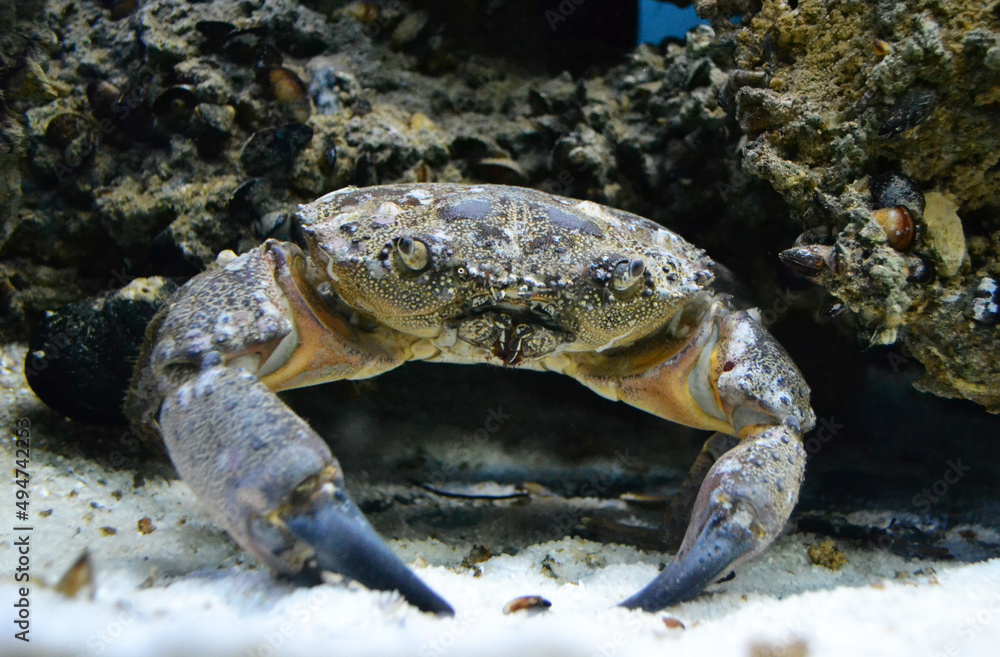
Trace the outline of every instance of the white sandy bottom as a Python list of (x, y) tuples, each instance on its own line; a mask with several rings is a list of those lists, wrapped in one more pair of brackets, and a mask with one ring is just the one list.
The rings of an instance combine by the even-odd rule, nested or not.
[[(33, 586), (31, 646), (12, 640), (8, 629), (1, 643), (5, 654), (142, 655), (300, 655), (325, 654), (380, 655), (620, 655), (996, 655), (1000, 639), (1000, 560), (965, 566), (936, 566), (936, 574), (877, 579), (879, 554), (846, 552), (851, 564), (837, 574), (806, 562), (802, 533), (784, 538), (770, 553), (732, 582), (715, 586), (715, 593), (659, 613), (632, 612), (612, 606), (653, 578), (658, 568), (631, 549), (571, 539), (531, 547), (514, 556), (495, 556), (481, 565), (482, 576), (460, 566), (418, 566), (418, 574), (457, 608), (456, 618), (438, 618), (416, 611), (395, 595), (336, 583), (300, 590), (276, 582), (266, 570), (242, 564), (219, 570), (208, 567), (140, 589), (135, 582), (141, 573), (106, 566), (97, 571), (101, 582), (95, 600), (68, 599), (50, 589)], [(781, 588), (796, 589), (795, 580), (814, 576), (835, 587), (776, 597), (750, 592), (758, 581), (789, 582)], [(510, 599), (527, 594), (543, 595), (553, 606), (545, 613), (503, 615), (502, 608)], [(453, 562), (457, 556), (439, 542), (427, 541), (398, 550)], [(539, 563), (546, 557), (572, 572), (567, 583), (543, 574)], [(608, 565), (598, 568), (579, 566), (586, 554), (606, 559)], [(3, 600), (16, 599), (13, 585), (0, 586)], [(669, 627), (664, 618), (678, 619), (685, 627)]]
[[(695, 600), (659, 613), (632, 612), (614, 606), (647, 584), (670, 555), (570, 538), (532, 545), (470, 567), (461, 565), (478, 537), (440, 535), (449, 545), (430, 538), (389, 543), (458, 612), (455, 618), (439, 618), (418, 612), (395, 595), (336, 582), (304, 590), (278, 581), (217, 530), (184, 483), (156, 475), (137, 486), (130, 471), (41, 447), (31, 454), (31, 643), (14, 640), (13, 612), (19, 585), (14, 580), (18, 535), (6, 520), (0, 530), (0, 605), (5, 611), (0, 638), (0, 654), (119, 656), (228, 655), (476, 655), (732, 655), (794, 657), (855, 657), (859, 655), (954, 656), (1000, 655), (1000, 559), (969, 566), (946, 561), (908, 560), (868, 545), (837, 541), (848, 562), (839, 572), (812, 564), (807, 549), (825, 539), (806, 533), (785, 534), (770, 550), (728, 582), (712, 586)], [(33, 439), (44, 446), (46, 437), (61, 434), (69, 426), (44, 408), (24, 386), (19, 354), (0, 356), (3, 401), (0, 418), (6, 428), (22, 415), (34, 418)], [(51, 588), (86, 549), (94, 563), (94, 596), (65, 597)], [(504, 604), (523, 595), (542, 595), (553, 604), (546, 613), (503, 615)], [(0, 489), (0, 500), (14, 500), (14, 485), (7, 478)], [(5, 442), (0, 452), (5, 464), (13, 462), (13, 446)], [(147, 517), (156, 529), (140, 534), (136, 523)]]
[[(620, 581), (640, 581), (650, 568), (609, 567), (591, 582), (562, 586), (540, 582), (513, 557), (476, 581), (435, 567), (421, 573), (438, 590), (446, 593), (459, 610), (454, 619), (438, 619), (417, 612), (392, 596), (328, 586), (273, 594), (268, 576), (251, 573), (227, 573), (219, 577), (181, 581), (164, 588), (88, 602), (71, 601), (47, 590), (33, 595), (34, 618), (30, 648), (5, 636), (3, 642), (17, 654), (159, 655), (301, 655), (325, 653), (368, 655), (537, 655), (772, 654), (760, 650), (794, 650), (797, 643), (808, 650), (774, 654), (843, 655), (996, 655), (1000, 639), (1000, 564), (993, 562), (940, 572), (936, 585), (910, 586), (888, 583), (882, 588), (844, 588), (806, 593), (779, 600), (749, 596), (749, 600), (705, 600), (672, 611), (688, 628), (671, 630), (661, 620), (663, 616), (610, 608), (607, 590), (620, 588)], [(554, 604), (550, 611), (536, 616), (504, 616), (499, 610), (507, 600), (526, 591), (542, 594)], [(717, 617), (691, 621), (709, 610), (684, 608), (716, 606)], [(2, 587), (4, 600), (14, 599), (12, 587)]]

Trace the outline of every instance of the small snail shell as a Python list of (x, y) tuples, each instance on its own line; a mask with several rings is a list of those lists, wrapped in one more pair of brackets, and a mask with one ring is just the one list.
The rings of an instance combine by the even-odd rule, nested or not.
[(886, 235), (888, 243), (895, 249), (902, 252), (908, 251), (913, 243), (915, 228), (913, 219), (906, 207), (901, 206), (876, 209), (873, 213), (876, 220), (883, 229)]

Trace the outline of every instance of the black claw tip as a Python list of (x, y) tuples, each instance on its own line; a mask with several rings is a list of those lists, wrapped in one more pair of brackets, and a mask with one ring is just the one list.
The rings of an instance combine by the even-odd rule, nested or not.
[(646, 587), (619, 605), (623, 607), (652, 612), (693, 599), (709, 584), (713, 582), (737, 559), (751, 550), (757, 542), (752, 533), (740, 526), (725, 521), (717, 516), (707, 523), (690, 550), (673, 561)]
[(286, 525), (293, 535), (309, 544), (315, 551), (315, 558), (320, 569), (341, 574), (357, 581), (369, 588), (381, 590), (397, 590), (411, 604), (423, 611), (441, 615), (454, 616), (454, 609), (407, 568), (405, 564), (389, 549), (352, 503), (326, 506), (314, 514), (296, 516), (286, 521)]

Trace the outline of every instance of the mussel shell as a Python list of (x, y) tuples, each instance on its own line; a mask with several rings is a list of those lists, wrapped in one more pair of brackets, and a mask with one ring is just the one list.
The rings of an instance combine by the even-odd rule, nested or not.
[[(123, 145), (135, 139), (145, 140), (151, 136), (152, 115), (150, 110), (148, 81), (133, 81), (124, 91), (106, 80), (99, 80), (88, 85), (87, 96), (94, 116), (100, 121), (110, 120), (115, 128), (107, 136)], [(127, 135), (129, 139), (122, 139)]]
[(194, 109), (198, 104), (198, 100), (194, 92), (190, 87), (183, 85), (171, 86), (161, 93), (155, 100), (152, 107), (154, 114), (172, 124), (183, 124), (189, 119)]
[(295, 72), (282, 66), (264, 69), (265, 85), (271, 97), (281, 103), (294, 103), (308, 100), (307, 86)]
[(268, 40), (266, 32), (263, 28), (256, 27), (237, 31), (230, 35), (220, 49), (225, 56), (234, 62), (245, 65), (261, 64), (267, 66), (280, 66), (283, 60), (283, 56)]
[(833, 296), (828, 296), (823, 302), (818, 311), (818, 316), (824, 320), (829, 320), (842, 315), (849, 310), (848, 305), (841, 300)]
[(455, 138), (450, 145), (450, 151), (454, 159), (459, 160), (463, 159), (472, 160), (479, 160), (485, 158), (497, 148), (480, 137), (473, 135), (463, 135)]
[(818, 244), (792, 247), (779, 253), (779, 259), (792, 272), (809, 280), (819, 282), (829, 273), (837, 274), (839, 270), (839, 264), (837, 252), (835, 247)]
[(889, 172), (873, 177), (870, 182), (870, 190), (874, 208), (888, 208), (898, 206), (906, 207), (914, 219), (918, 220), (922, 219), (925, 205), (925, 198), (917, 183), (903, 174), (896, 172)]
[(83, 132), (63, 149), (63, 162), (74, 169), (81, 164), (89, 162), (97, 150), (101, 140), (100, 133), (97, 129), (93, 131)]
[(353, 175), (353, 184), (359, 187), (373, 186), (378, 184), (378, 173), (374, 162), (371, 153), (367, 152), (360, 153), (356, 160)]
[(916, 88), (908, 91), (892, 109), (890, 113), (878, 130), (878, 136), (887, 138), (907, 131), (917, 126), (932, 113), (939, 103), (940, 99), (939, 95), (934, 89)]
[(550, 601), (538, 595), (528, 595), (515, 598), (506, 604), (503, 609), (503, 613), (506, 615), (519, 612), (533, 612), (535, 613), (547, 611), (552, 605)]
[(339, 152), (337, 144), (332, 136), (327, 136), (325, 140), (323, 151), (323, 157), (321, 165), (326, 173), (332, 173), (336, 172), (339, 158)]
[(283, 113), (289, 118), (297, 122), (305, 122), (312, 113), (312, 109), (307, 86), (295, 72), (289, 69), (281, 67), (261, 67), (261, 73), (262, 83), (271, 98), (276, 102)]
[(487, 183), (511, 185), (519, 186), (527, 184), (528, 176), (518, 163), (506, 158), (485, 158), (473, 164), (472, 169), (475, 176)]
[(227, 22), (207, 20), (197, 22), (195, 26), (198, 32), (202, 34), (205, 40), (205, 49), (213, 51), (218, 50), (233, 34), (237, 32), (237, 28), (232, 24)]
[(66, 112), (54, 116), (47, 125), (45, 131), (45, 140), (47, 144), (59, 148), (65, 148), (79, 136), (94, 129), (92, 121), (85, 115), (73, 112)]
[(250, 226), (262, 216), (268, 194), (268, 186), (258, 178), (252, 178), (238, 186), (231, 195), (227, 207), (230, 218), (236, 223), (243, 226)]
[(833, 240), (832, 232), (829, 226), (822, 225), (807, 229), (798, 236), (794, 242), (794, 246), (806, 246), (814, 244), (820, 244), (827, 245), (832, 244)]
[(121, 90), (113, 84), (104, 80), (99, 80), (89, 84), (86, 90), (86, 94), (93, 113), (98, 119), (109, 118), (116, 118), (115, 109), (118, 107), (122, 94)]
[(937, 276), (937, 268), (933, 260), (923, 256), (917, 256), (909, 267), (909, 274), (906, 280), (911, 283), (916, 283), (921, 284), (929, 282)]
[(282, 241), (286, 241), (290, 239), (294, 213), (283, 211), (273, 211), (265, 214), (251, 224), (251, 234), (257, 239), (261, 241), (268, 239), (277, 239)]
[(542, 92), (534, 88), (530, 88), (527, 95), (527, 99), (532, 115), (539, 116), (552, 113), (552, 105), (547, 96)]
[(232, 106), (201, 103), (195, 107), (190, 120), (190, 130), (200, 155), (205, 158), (211, 158), (216, 156), (225, 148), (235, 129), (235, 110)]
[(147, 250), (146, 260), (151, 270), (161, 273), (161, 275), (184, 278), (190, 278), (203, 270), (205, 264), (186, 246), (183, 236), (176, 233), (172, 226), (168, 226), (154, 237)]
[(259, 131), (253, 134), (243, 147), (240, 157), (241, 164), (247, 173), (252, 176), (288, 173), (299, 152), (308, 145), (313, 135), (313, 130), (308, 125), (297, 123), (291, 123)]
[(685, 82), (685, 89), (689, 91), (702, 87), (707, 87), (711, 85), (712, 81), (712, 71), (714, 67), (712, 61), (708, 58), (702, 58), (695, 63), (691, 68)]
[(134, 12), (138, 5), (138, 0), (111, 0), (105, 3), (109, 10), (111, 19), (116, 21), (127, 17)]

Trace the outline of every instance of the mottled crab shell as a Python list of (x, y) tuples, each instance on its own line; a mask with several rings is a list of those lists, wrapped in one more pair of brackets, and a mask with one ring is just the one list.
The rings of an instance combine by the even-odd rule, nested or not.
[(472, 186), (440, 183), (341, 189), (300, 208), (298, 217), (305, 242), (315, 264), (325, 269), (334, 289), (348, 304), (389, 327), (423, 337), (435, 337), (444, 327), (487, 312), (507, 313), (568, 336), (582, 348), (601, 350), (634, 342), (665, 324), (683, 304), (712, 282), (711, 260), (699, 249), (648, 219), (604, 206), (524, 188), (495, 185)]

